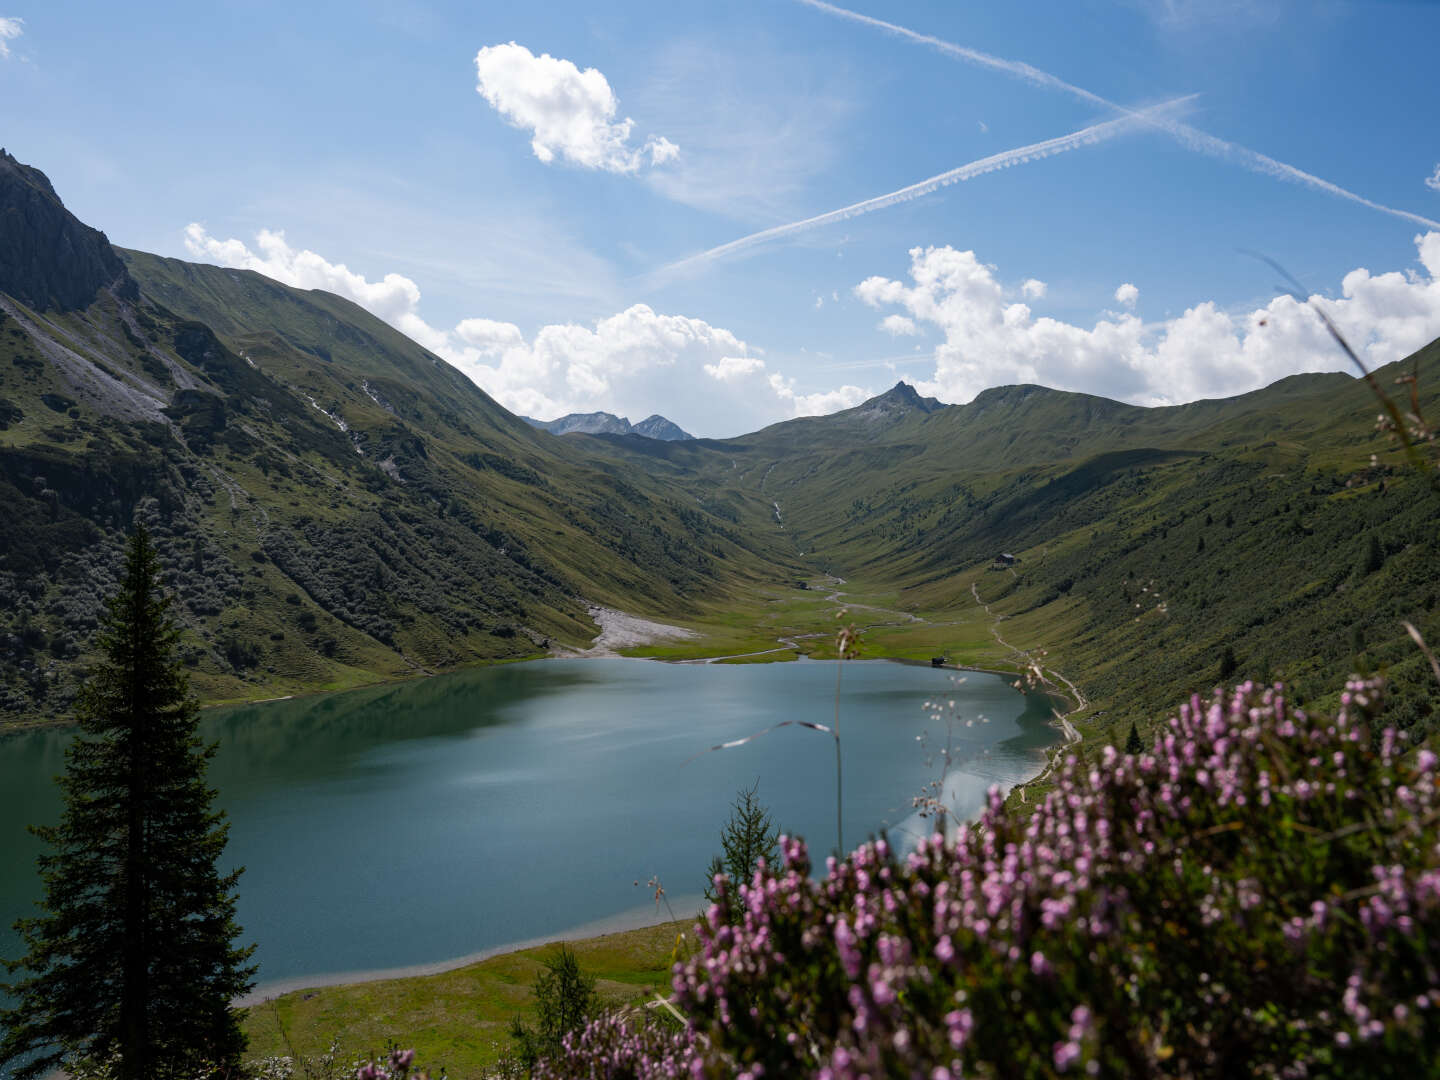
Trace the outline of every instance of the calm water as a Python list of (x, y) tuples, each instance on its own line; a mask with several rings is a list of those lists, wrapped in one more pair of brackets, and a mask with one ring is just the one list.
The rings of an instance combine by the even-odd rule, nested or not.
[[(202, 732), (221, 745), (210, 774), (233, 826), (226, 858), (244, 866), (238, 914), (247, 938), (257, 942), (261, 984), (314, 975), (428, 963), (562, 931), (635, 910), (649, 901), (644, 882), (657, 873), (683, 916), (695, 913), (705, 871), (737, 788), (755, 782), (782, 829), (808, 837), (821, 855), (834, 847), (834, 756), (830, 737), (792, 725), (742, 747), (685, 760), (710, 745), (789, 719), (832, 721), (836, 667), (819, 662), (748, 665), (677, 665), (625, 660), (573, 660), (507, 665), (364, 691), (206, 712)], [(962, 766), (951, 774), (946, 794), (961, 814), (977, 810), (990, 783), (1013, 784), (1035, 772), (1041, 750), (1055, 740), (1045, 699), (1021, 696), (998, 677), (971, 673), (957, 689), (946, 671), (880, 662), (848, 663), (841, 698), (847, 845), (888, 827), (897, 843), (914, 824), (909, 799), (938, 774), (915, 739), (924, 731), (943, 744), (945, 733), (922, 708), (926, 699), (954, 698), (964, 719), (954, 728)], [(33, 863), (38, 847), (24, 825), (56, 820), (60, 804), (50, 778), (62, 769), (67, 732), (51, 730), (0, 739), (0, 956), (18, 956), (13, 919), (28, 913), (39, 891)]]

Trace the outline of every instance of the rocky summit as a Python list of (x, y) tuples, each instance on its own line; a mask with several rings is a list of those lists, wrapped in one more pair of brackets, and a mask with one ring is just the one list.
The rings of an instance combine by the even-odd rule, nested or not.
[(47, 177), (37, 169), (24, 165), (0, 148), (0, 290), (38, 312), (78, 310), (90, 304), (102, 289), (111, 288), (128, 299), (136, 298), (136, 287), (104, 233), (81, 223), (67, 211)]

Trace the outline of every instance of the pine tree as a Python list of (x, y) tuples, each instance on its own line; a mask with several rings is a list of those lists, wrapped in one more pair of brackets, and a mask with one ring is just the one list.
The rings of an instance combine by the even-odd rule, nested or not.
[(1368, 537), (1365, 554), (1361, 566), (1361, 575), (1367, 575), (1376, 572), (1383, 566), (1385, 559), (1384, 552), (1375, 533), (1371, 532)]
[(715, 856), (710, 864), (705, 891), (706, 900), (713, 904), (717, 899), (713, 883), (715, 876), (724, 873), (733, 886), (749, 883), (757, 863), (763, 857), (770, 866), (776, 865), (778, 858), (778, 831), (769, 812), (758, 800), (758, 781), (748, 789), (743, 789), (738, 793), (729, 819), (721, 834), (723, 856)]
[(81, 692), (77, 713), (81, 733), (67, 750), (66, 773), (59, 779), (65, 803), (60, 825), (33, 829), (50, 849), (38, 859), (44, 890), (41, 915), (16, 923), (30, 951), (9, 970), (25, 970), (28, 977), (4, 987), (18, 1002), (0, 1013), (0, 1065), (15, 1065), (20, 1080), (69, 1061), (109, 1061), (123, 1080), (190, 1077), (237, 1065), (245, 1044), (231, 1000), (250, 988), (254, 968), (245, 963), (252, 949), (236, 947), (234, 887), (241, 871), (221, 875), (216, 866), (229, 830), (203, 775), (214, 749), (197, 736), (198, 708), (175, 654), (179, 631), (167, 616), (168, 600), (160, 591), (157, 553), (141, 526), (128, 544), (123, 581), (108, 606), (98, 643), (103, 656)]
[(1141, 755), (1144, 751), (1144, 746), (1135, 723), (1133, 721), (1125, 745), (1125, 753), (1132, 755)]
[(594, 990), (595, 979), (582, 970), (573, 951), (562, 943), (558, 952), (542, 960), (546, 970), (538, 976), (534, 985), (538, 1025), (533, 1030), (518, 1017), (512, 1021), (510, 1033), (515, 1042), (516, 1057), (524, 1069), (532, 1071), (538, 1060), (560, 1053), (564, 1036), (583, 1027), (598, 1012), (599, 1002)]

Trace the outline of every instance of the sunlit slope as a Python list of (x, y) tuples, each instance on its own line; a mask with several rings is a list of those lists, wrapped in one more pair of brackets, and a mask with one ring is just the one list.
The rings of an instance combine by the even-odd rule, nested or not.
[(0, 300), (0, 509), (6, 523), (0, 557), (0, 714), (14, 721), (64, 712), (112, 580), (122, 529), (138, 515), (154, 531), (170, 572), (195, 684), (211, 700), (342, 686), (478, 660), (537, 655), (550, 644), (584, 645), (596, 630), (586, 611), (593, 602), (678, 620), (753, 584), (792, 575), (765, 534), (751, 536), (731, 514), (712, 513), (665, 479), (599, 459), (512, 416), (456, 371), (360, 308), (332, 295), (289, 288), (257, 275), (126, 252), (123, 263), (102, 235), (73, 219), (40, 173), (5, 159), (0, 196), (25, 206), (25, 218), (96, 253), (84, 266), (46, 265)]
[[(990, 389), (965, 406), (924, 409), (907, 386), (835, 416), (790, 421), (738, 439), (658, 448), (605, 439), (610, 448), (692, 487), (698, 498), (745, 504), (755, 525), (779, 529), (814, 572), (891, 585), (903, 606), (931, 620), (907, 632), (942, 645), (945, 619), (980, 617), (976, 594), (1003, 618), (1005, 642), (1048, 651), (1117, 720), (1165, 708), (1176, 696), (1218, 681), (1222, 663), (1234, 673), (1288, 678), (1309, 696), (1334, 692), (1347, 669), (1385, 666), (1394, 675), (1398, 713), (1414, 724), (1431, 722), (1425, 662), (1401, 624), (1406, 619), (1439, 640), (1435, 605), (1440, 586), (1440, 501), (1375, 424), (1380, 405), (1364, 380), (1334, 373), (1292, 376), (1248, 395), (1165, 408), (1141, 408), (1091, 396), (1025, 386)], [(1408, 388), (1395, 380), (1418, 369), (1423, 414), (1440, 414), (1440, 343), (1376, 372), (1376, 383), (1408, 407)], [(1001, 553), (1018, 557), (1013, 567), (994, 568)], [(892, 646), (906, 631), (886, 631)]]
[[(625, 471), (570, 440), (553, 437), (503, 409), (459, 372), (361, 308), (329, 293), (293, 289), (256, 274), (125, 252), (127, 263), (147, 293), (163, 297), (188, 317), (218, 321), (225, 342), (283, 380), (345, 426), (362, 456), (404, 467), (408, 483), (426, 485), (438, 503), (463, 490), (480, 498), (504, 519), (504, 528), (562, 565), (582, 590), (606, 602), (632, 602), (638, 597), (684, 607), (683, 596), (711, 580), (749, 573), (768, 575), (769, 551), (732, 529), (728, 516), (711, 517), (688, 496), (641, 471)], [(426, 455), (416, 454), (416, 439), (423, 439)], [(696, 574), (697, 558), (712, 572)], [(597, 544), (609, 551), (610, 559), (591, 549)]]

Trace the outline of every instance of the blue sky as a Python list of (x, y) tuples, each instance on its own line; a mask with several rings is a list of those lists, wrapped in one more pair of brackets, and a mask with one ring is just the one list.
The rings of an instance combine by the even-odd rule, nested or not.
[[(1311, 313), (1275, 292), (1276, 274), (1241, 250), (1257, 249), (1284, 264), (1379, 363), (1440, 337), (1440, 108), (1432, 77), (1440, 3), (1367, 0), (1040, 0), (1010, 4), (902, 3), (846, 8), (789, 0), (719, 5), (423, 2), (107, 4), (25, 0), (0, 7), (0, 144), (48, 174), (71, 209), (122, 245), (261, 271), (350, 296), (454, 362), (510, 409), (545, 418), (575, 409), (667, 415), (698, 435), (732, 435), (796, 414), (845, 407), (904, 378), (947, 401), (963, 402), (988, 385), (1032, 381), (1150, 404), (1243, 392), (1294, 371), (1342, 367)], [(882, 205), (869, 201), (970, 164), (964, 179)], [(859, 203), (861, 213), (792, 230), (784, 227)]]

